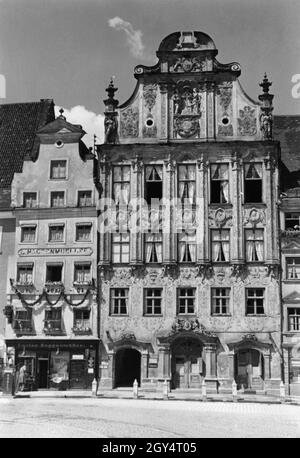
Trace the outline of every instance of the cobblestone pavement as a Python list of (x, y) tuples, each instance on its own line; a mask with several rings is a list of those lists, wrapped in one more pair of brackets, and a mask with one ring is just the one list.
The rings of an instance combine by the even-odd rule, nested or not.
[(53, 437), (80, 438), (133, 438), (137, 437), (148, 438), (212, 438), (219, 437), (223, 438), (238, 437), (276, 437), (291, 438), (300, 437), (300, 406), (250, 403), (167, 401), (112, 399), (33, 399), (18, 399), (0, 398), (0, 438), (14, 437), (47, 438)]

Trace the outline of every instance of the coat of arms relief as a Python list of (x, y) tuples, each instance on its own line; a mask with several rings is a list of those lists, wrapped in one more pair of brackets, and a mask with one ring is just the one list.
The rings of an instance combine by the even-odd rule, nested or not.
[(203, 92), (199, 86), (189, 82), (185, 82), (177, 85), (174, 91), (172, 99), (173, 99), (173, 126), (174, 138), (200, 138), (200, 129), (201, 109)]

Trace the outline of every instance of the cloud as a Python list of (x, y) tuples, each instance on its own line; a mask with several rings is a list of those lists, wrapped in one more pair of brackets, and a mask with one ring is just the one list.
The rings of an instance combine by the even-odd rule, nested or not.
[(117, 30), (121, 30), (125, 32), (127, 38), (127, 42), (129, 46), (131, 54), (135, 57), (140, 58), (144, 57), (144, 49), (145, 47), (142, 41), (142, 36), (143, 34), (141, 30), (134, 30), (131, 23), (123, 20), (123, 19), (117, 16), (108, 20), (109, 26)]
[[(94, 134), (97, 136), (96, 143), (99, 144), (104, 142), (104, 116), (93, 112), (88, 110), (82, 105), (78, 105), (68, 109), (64, 108), (64, 112), (63, 114), (66, 118), (67, 121), (73, 124), (80, 124), (86, 133), (82, 139), (88, 147), (93, 146), (94, 140)], [(55, 106), (55, 112), (56, 116), (60, 115), (59, 110), (62, 107), (58, 106)]]

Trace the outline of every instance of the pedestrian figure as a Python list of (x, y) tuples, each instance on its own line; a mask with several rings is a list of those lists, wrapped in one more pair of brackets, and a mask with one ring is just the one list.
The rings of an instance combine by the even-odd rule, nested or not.
[(26, 372), (27, 368), (25, 362), (21, 367), (19, 373), (19, 383), (20, 391), (24, 391), (25, 384), (26, 378)]

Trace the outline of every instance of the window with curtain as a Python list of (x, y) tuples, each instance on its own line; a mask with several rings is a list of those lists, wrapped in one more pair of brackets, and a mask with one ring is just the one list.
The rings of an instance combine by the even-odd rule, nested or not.
[(179, 195), (178, 196), (182, 204), (189, 204), (194, 205), (196, 202), (196, 170), (195, 165), (178, 165), (178, 191)]
[(177, 291), (177, 314), (194, 314), (195, 312), (195, 288), (178, 288)]
[(75, 308), (74, 313), (74, 326), (73, 330), (78, 331), (90, 331), (90, 310), (76, 310)]
[(51, 192), (51, 207), (64, 207), (65, 203), (65, 195), (64, 191), (54, 191), (56, 192)]
[(50, 178), (53, 179), (65, 179), (66, 177), (66, 171), (67, 161), (65, 160), (52, 160), (50, 166)]
[(86, 190), (88, 191), (78, 191), (78, 205), (79, 207), (83, 207), (92, 206), (92, 191), (90, 190)]
[(128, 313), (128, 288), (112, 288), (111, 291), (111, 315), (127, 315)]
[(230, 290), (230, 288), (212, 288), (212, 313), (213, 315), (217, 315), (228, 314), (229, 312)]
[(90, 242), (91, 240), (91, 232), (92, 226), (89, 222), (89, 224), (77, 224), (76, 227), (76, 241), (79, 242)]
[(162, 165), (149, 165), (145, 167), (145, 199), (149, 205), (152, 203), (152, 199), (157, 201), (162, 199), (162, 186), (163, 180), (162, 169)]
[(61, 225), (50, 225), (49, 228), (49, 242), (63, 242), (64, 240), (64, 226), (63, 224)]
[(129, 233), (113, 233), (112, 236), (112, 262), (115, 263), (127, 263), (129, 262), (129, 258), (130, 238)]
[(212, 258), (212, 262), (229, 262), (230, 240), (230, 230), (226, 229), (222, 229), (218, 230), (214, 228), (211, 232), (211, 242)]
[(36, 227), (35, 225), (33, 226), (23, 226), (21, 229), (21, 242), (26, 243), (33, 243), (35, 242), (36, 234)]
[(17, 282), (20, 284), (24, 284), (24, 285), (33, 283), (33, 264), (23, 264), (17, 266)]
[(211, 176), (211, 203), (229, 203), (229, 187), (228, 168), (228, 164), (212, 164), (210, 168)]
[(162, 313), (162, 289), (160, 288), (147, 288), (144, 292), (144, 314), (147, 315), (161, 315)]
[(33, 208), (37, 206), (37, 193), (35, 192), (24, 192), (23, 195), (23, 207), (26, 208)]
[(162, 233), (145, 233), (145, 259), (147, 263), (161, 263), (162, 261)]
[(300, 257), (292, 258), (288, 257), (290, 258), (286, 258), (286, 278), (290, 280), (300, 280)]
[(30, 308), (25, 309), (27, 310), (16, 310), (15, 315), (14, 324), (13, 326), (15, 330), (26, 330), (31, 331), (33, 330), (32, 321), (32, 309)]
[(262, 202), (262, 163), (249, 163), (244, 165), (244, 199), (245, 203), (253, 203)]
[(288, 311), (288, 331), (300, 331), (300, 308), (288, 308), (287, 313)]
[(262, 288), (250, 288), (246, 289), (246, 314), (249, 315), (255, 315), (264, 314), (264, 289)]
[(62, 315), (62, 311), (61, 307), (56, 307), (58, 308), (51, 308), (50, 310), (46, 310), (45, 312), (44, 329), (46, 331), (57, 330), (61, 331), (62, 329), (61, 323)]
[(123, 205), (128, 205), (130, 198), (130, 166), (113, 166), (113, 198), (115, 202), (116, 206)]
[(82, 264), (84, 263), (76, 263), (74, 267), (74, 281), (77, 283), (86, 283), (91, 281), (91, 267), (90, 263)]
[(196, 232), (189, 233), (185, 231), (184, 231), (178, 234), (178, 256), (179, 262), (196, 262)]
[(251, 230), (245, 230), (245, 234), (246, 262), (262, 262), (264, 259), (264, 229), (253, 229)]

